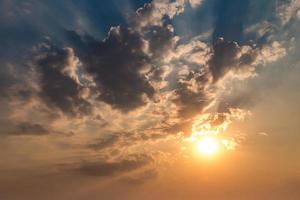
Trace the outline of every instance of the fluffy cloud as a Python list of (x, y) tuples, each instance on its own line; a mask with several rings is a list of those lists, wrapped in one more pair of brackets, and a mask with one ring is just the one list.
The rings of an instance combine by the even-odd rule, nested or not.
[(191, 3), (192, 8), (196, 8), (200, 6), (203, 2), (203, 0), (189, 0), (190, 5)]
[(114, 107), (126, 111), (130, 110), (144, 104), (145, 102), (145, 97), (152, 98), (154, 94), (154, 90), (145, 77), (141, 72), (151, 64), (148, 56), (146, 53), (146, 43), (137, 32), (129, 28), (117, 27), (111, 29), (107, 37), (104, 41), (94, 45), (87, 53), (82, 61), (88, 73), (89, 73), (93, 76), (96, 83), (96, 86), (100, 94), (99, 98)]
[(268, 46), (266, 46), (262, 47), (258, 55), (256, 60), (256, 64), (264, 64), (264, 65), (268, 63), (273, 62), (281, 58), (286, 55), (286, 50), (278, 41), (274, 41)]
[[(116, 27), (112, 27), (107, 36), (103, 41), (98, 41), (89, 36), (80, 36), (74, 32), (68, 32), (69, 37), (72, 37), (72, 42), (77, 47), (77, 51), (81, 54), (80, 58), (87, 73), (91, 76), (95, 83), (100, 99), (113, 107), (125, 112), (130, 111), (144, 105), (149, 99), (153, 99), (155, 92), (156, 86), (159, 87), (166, 77), (162, 78), (155, 77), (158, 72), (165, 74), (164, 62), (168, 61), (179, 37), (174, 36), (174, 30), (171, 24), (163, 23), (155, 23), (151, 21), (157, 21), (162, 22), (164, 16), (174, 17), (177, 12), (176, 10), (183, 6), (183, 2), (174, 2), (170, 4), (165, 1), (155, 1), (150, 4), (146, 4), (142, 9), (138, 10), (130, 27), (126, 27), (120, 26)], [(144, 23), (143, 21), (150, 18), (143, 18), (143, 16), (150, 16), (151, 20)], [(142, 28), (138, 28), (137, 22), (143, 23)], [(152, 82), (152, 78), (156, 80)]]
[(155, 0), (150, 3), (144, 5), (144, 7), (138, 9), (135, 16), (133, 16), (131, 20), (135, 27), (141, 29), (148, 26), (161, 26), (163, 23), (163, 18), (165, 17), (172, 18), (181, 13), (184, 11), (184, 5), (185, 1), (183, 0), (176, 0), (172, 1), (166, 0)]
[(291, 21), (293, 19), (297, 18), (298, 14), (299, 16), (300, 5), (300, 1), (298, 0), (291, 0), (287, 2), (279, 2), (281, 3), (278, 7), (277, 9), (279, 17), (280, 17), (281, 21), (282, 24), (285, 25)]
[(91, 108), (88, 101), (81, 97), (81, 92), (83, 88), (80, 84), (76, 72), (78, 64), (78, 58), (76, 58), (72, 49), (70, 48), (66, 48), (62, 49), (56, 46), (46, 44), (41, 46), (36, 57), (35, 65), (37, 73), (40, 89), (39, 96), (51, 107), (57, 108), (63, 112), (68, 114), (73, 115), (87, 114), (91, 112)]

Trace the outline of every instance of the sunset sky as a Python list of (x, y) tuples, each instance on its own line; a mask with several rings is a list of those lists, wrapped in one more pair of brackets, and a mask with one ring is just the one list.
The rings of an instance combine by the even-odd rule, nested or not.
[(0, 200), (206, 200), (300, 200), (300, 0), (64, 0), (0, 0)]

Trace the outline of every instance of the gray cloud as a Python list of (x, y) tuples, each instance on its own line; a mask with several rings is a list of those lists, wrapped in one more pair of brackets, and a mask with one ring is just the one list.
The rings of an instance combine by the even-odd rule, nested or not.
[(103, 41), (95, 44), (86, 52), (85, 56), (82, 60), (87, 72), (93, 76), (96, 83), (96, 86), (100, 94), (99, 98), (110, 105), (123, 111), (128, 111), (145, 104), (144, 97), (152, 98), (154, 94), (154, 89), (147, 80), (145, 76), (140, 71), (148, 65), (151, 64), (148, 56), (145, 51), (146, 46), (145, 42), (137, 32), (129, 28), (115, 27), (110, 30), (107, 38)]
[(209, 63), (210, 70), (213, 78), (213, 81), (216, 82), (221, 78), (223, 77), (231, 70), (238, 72), (239, 70), (243, 70), (245, 68), (249, 67), (255, 60), (256, 55), (254, 51), (251, 50), (245, 53), (241, 52), (241, 47), (235, 42), (228, 42), (221, 38), (216, 43), (213, 47), (213, 55), (210, 60)]
[(33, 124), (29, 122), (22, 122), (17, 125), (17, 133), (16, 131), (15, 135), (45, 135), (49, 134), (49, 130), (40, 124), (34, 123)]
[(149, 47), (149, 52), (152, 58), (152, 59), (157, 60), (161, 59), (170, 50), (174, 48), (174, 42), (175, 44), (174, 37), (174, 31), (172, 26), (170, 25), (165, 24), (161, 26), (151, 26), (147, 27), (143, 30), (145, 35), (144, 38), (148, 41)]
[(51, 44), (47, 44), (42, 46), (38, 53), (36, 63), (36, 69), (38, 73), (40, 88), (39, 96), (45, 101), (48, 106), (56, 108), (67, 114), (75, 116), (81, 114), (89, 114), (91, 111), (91, 106), (88, 101), (81, 97), (80, 93), (83, 88), (78, 82), (78, 80), (76, 77), (76, 68), (79, 63), (76, 58), (72, 49), (68, 48), (63, 49), (58, 47)]
[(96, 141), (93, 143), (87, 145), (87, 149), (88, 148), (95, 150), (100, 150), (104, 149), (108, 147), (110, 147), (114, 144), (119, 140), (119, 136), (115, 134), (110, 134), (112, 135), (109, 135), (103, 138), (101, 138), (97, 141)]
[(179, 115), (183, 117), (190, 117), (195, 115), (199, 113), (210, 103), (211, 99), (209, 98), (204, 90), (197, 91), (193, 91), (189, 89), (187, 84), (183, 83), (179, 83), (179, 87), (176, 90), (177, 97), (174, 101), (177, 105), (179, 108)]
[(4, 136), (42, 136), (47, 135), (51, 133), (48, 129), (48, 128), (39, 123), (33, 123), (28, 121), (20, 122), (15, 122), (15, 123), (10, 120), (0, 120), (1, 127), (0, 134)]
[(53, 129), (49, 127), (43, 123), (30, 121), (24, 121), (14, 122), (11, 120), (2, 121), (0, 120), (1, 127), (0, 134), (4, 136), (46, 136), (52, 134), (54, 134), (66, 137), (70, 137), (74, 135), (74, 132), (71, 131), (67, 132), (62, 131)]
[(114, 161), (110, 162), (109, 161), (91, 162), (90, 161), (81, 163), (78, 167), (74, 169), (75, 171), (80, 173), (81, 174), (89, 176), (110, 176), (127, 172), (135, 170), (139, 168), (143, 167), (152, 162), (152, 158), (148, 156), (144, 155), (136, 155), (129, 157), (126, 159), (118, 161)]

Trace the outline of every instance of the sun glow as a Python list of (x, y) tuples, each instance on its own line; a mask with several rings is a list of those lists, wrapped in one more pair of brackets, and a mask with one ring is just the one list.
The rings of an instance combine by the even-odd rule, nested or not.
[(189, 149), (195, 149), (190, 152), (195, 152), (206, 157), (212, 157), (220, 153), (223, 153), (229, 151), (234, 151), (238, 145), (238, 138), (236, 139), (233, 134), (228, 134), (227, 130), (231, 123), (236, 120), (241, 120), (245, 117), (245, 113), (239, 110), (231, 110), (230, 113), (206, 114), (201, 115), (196, 118), (195, 119), (192, 125), (191, 135), (183, 138), (183, 146), (182, 150), (186, 152)]
[(206, 137), (197, 141), (197, 148), (198, 152), (204, 155), (209, 156), (215, 155), (219, 150), (219, 141), (217, 139), (208, 137)]

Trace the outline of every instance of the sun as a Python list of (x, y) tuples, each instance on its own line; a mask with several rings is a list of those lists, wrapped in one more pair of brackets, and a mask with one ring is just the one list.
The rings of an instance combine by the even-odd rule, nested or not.
[(219, 150), (219, 145), (220, 145), (217, 139), (210, 137), (205, 137), (198, 140), (196, 145), (198, 152), (206, 156), (211, 156), (217, 154), (217, 153)]

